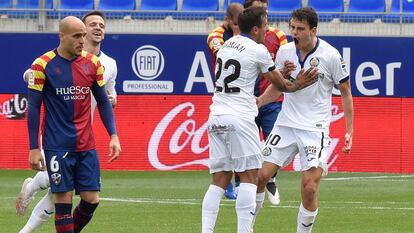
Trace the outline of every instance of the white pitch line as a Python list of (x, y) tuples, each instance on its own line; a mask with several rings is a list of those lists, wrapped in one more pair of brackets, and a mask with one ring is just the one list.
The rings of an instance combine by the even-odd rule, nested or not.
[[(191, 199), (151, 199), (147, 198), (139, 199), (110, 198), (100, 198), (100, 200), (107, 201), (119, 202), (136, 203), (145, 203), (168, 204), (172, 204), (193, 205), (201, 205), (201, 200)], [(375, 206), (321, 206), (321, 208), (332, 209), (357, 209), (380, 210), (403, 210), (414, 211), (414, 207), (397, 207)], [(324, 203), (328, 204), (330, 203), (341, 204), (369, 204), (369, 202), (332, 202), (324, 201), (320, 203)], [(298, 205), (284, 205), (274, 206), (270, 205), (269, 207), (274, 208), (294, 208), (294, 209), (298, 208)], [(225, 201), (220, 204), (223, 206), (234, 206), (234, 201)], [(290, 203), (300, 203), (297, 201), (284, 201)], [(407, 204), (405, 203), (401, 203), (395, 202), (395, 204)], [(394, 202), (387, 202), (388, 205)], [(387, 203), (382, 203), (385, 204)]]
[(414, 178), (414, 175), (402, 175), (394, 176), (396, 175), (392, 175), (390, 176), (372, 176), (354, 177), (340, 177), (324, 178), (321, 180), (333, 181), (350, 180), (362, 180), (367, 179), (371, 180), (371, 179), (375, 180), (380, 179), (388, 179), (405, 178)]

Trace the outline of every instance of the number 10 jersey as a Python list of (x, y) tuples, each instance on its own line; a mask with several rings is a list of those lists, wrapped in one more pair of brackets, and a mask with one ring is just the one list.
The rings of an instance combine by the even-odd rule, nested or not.
[(213, 102), (210, 107), (210, 115), (233, 115), (243, 117), (253, 118), (257, 116), (258, 112), (254, 91), (255, 82), (259, 74), (268, 72), (275, 69), (275, 65), (269, 53), (264, 45), (255, 42), (246, 35), (242, 35), (234, 36), (225, 42), (217, 54), (215, 75), (216, 81), (216, 89), (213, 98)]

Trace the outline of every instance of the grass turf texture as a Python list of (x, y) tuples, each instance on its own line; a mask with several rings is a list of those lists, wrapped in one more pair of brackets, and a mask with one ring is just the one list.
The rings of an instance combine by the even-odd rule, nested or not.
[[(102, 200), (91, 222), (82, 232), (107, 233), (194, 233), (201, 232), (201, 205), (204, 194), (210, 182), (210, 176), (207, 171), (183, 172), (112, 172), (104, 171), (102, 175)], [(319, 213), (312, 233), (332, 233), (336, 232), (345, 233), (414, 233), (414, 175), (358, 173), (331, 173), (326, 179), (322, 180), (319, 195)], [(280, 232), (284, 233), (295, 232), (297, 209), (300, 203), (300, 173), (282, 171), (278, 176), (278, 185), (281, 196), (281, 204), (276, 207), (271, 206), (267, 200), (256, 221), (255, 232)], [(34, 175), (35, 171), (0, 170), (0, 232), (10, 233), (19, 231), (29, 217), (32, 209), (46, 191), (39, 192), (31, 204), (25, 216), (19, 218), (15, 213), (15, 200), (25, 178)], [(216, 226), (216, 233), (236, 232), (236, 216), (234, 207), (235, 201), (223, 200)], [(37, 232), (41, 233), (54, 232), (54, 222), (50, 220)], [(79, 198), (75, 197), (74, 203), (78, 204)]]

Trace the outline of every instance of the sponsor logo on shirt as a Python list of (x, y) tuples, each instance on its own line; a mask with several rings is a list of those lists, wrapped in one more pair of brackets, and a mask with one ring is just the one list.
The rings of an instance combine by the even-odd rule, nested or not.
[(56, 88), (56, 95), (60, 96), (64, 96), (64, 100), (82, 100), (86, 98), (90, 93), (90, 87), (76, 86), (69, 86), (71, 87), (66, 87)]

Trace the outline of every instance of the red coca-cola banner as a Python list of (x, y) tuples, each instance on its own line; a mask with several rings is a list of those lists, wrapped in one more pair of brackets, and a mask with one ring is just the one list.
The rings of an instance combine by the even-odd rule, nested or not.
[[(117, 126), (123, 151), (119, 160), (111, 164), (107, 164), (108, 156), (108, 136), (96, 112), (94, 130), (102, 169), (127, 170), (184, 170), (207, 169), (208, 151), (208, 143), (206, 131), (206, 122), (208, 117), (211, 100), (211, 96), (189, 95), (124, 95), (118, 97), (118, 104), (115, 110)], [(378, 98), (362, 97), (354, 98), (355, 115), (353, 147), (351, 155), (340, 152), (344, 142), (345, 122), (340, 97), (334, 97), (332, 111), (331, 138), (329, 166), (331, 171), (414, 173), (414, 116), (414, 99), (406, 98)], [(28, 169), (28, 141), (25, 111), (27, 107), (27, 98), (23, 95), (2, 94), (0, 98), (0, 132), (2, 132), (0, 152), (0, 169)], [(296, 158), (285, 170), (297, 170), (300, 165)]]

